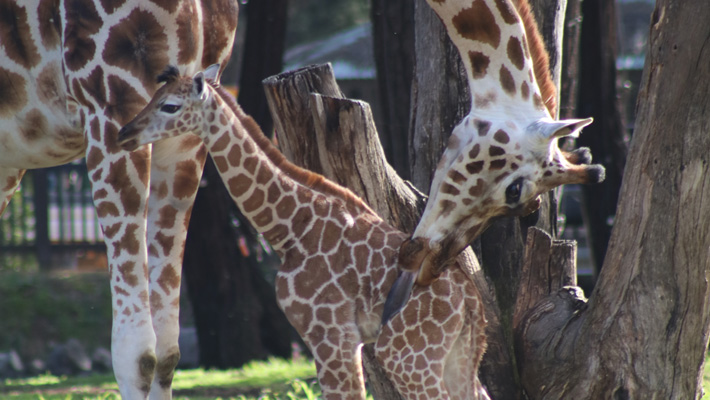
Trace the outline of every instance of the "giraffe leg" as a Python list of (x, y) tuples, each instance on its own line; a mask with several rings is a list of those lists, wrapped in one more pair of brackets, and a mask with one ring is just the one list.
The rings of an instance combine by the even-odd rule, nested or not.
[(191, 136), (163, 140), (153, 145), (151, 161), (151, 195), (149, 199), (148, 211), (147, 235), (150, 278), (149, 285), (153, 327), (157, 338), (156, 350), (157, 360), (156, 373), (150, 390), (150, 399), (170, 399), (173, 374), (180, 357), (178, 344), (179, 328), (179, 307), (182, 260), (190, 213), (199, 184), (207, 152), (199, 138)]
[(114, 145), (118, 129), (114, 124), (100, 115), (94, 115), (87, 118), (89, 125), (87, 155), (87, 166), (98, 217), (104, 233), (107, 250), (112, 298), (113, 317), (112, 334), (112, 358), (114, 371), (123, 399), (145, 399), (149, 392), (157, 361), (155, 353), (155, 336), (151, 322), (151, 315), (149, 303), (145, 216), (146, 212), (150, 162), (149, 147), (130, 153), (123, 152), (119, 147)]
[[(384, 325), (375, 345), (376, 353), (378, 360), (399, 392), (407, 399), (451, 399), (445, 380), (447, 357), (451, 352), (464, 326), (464, 302), (460, 292), (453, 282), (460, 282), (453, 278), (436, 280), (427, 288), (415, 287), (410, 299), (401, 311), (392, 318), (388, 324)], [(450, 269), (443, 274), (451, 274)]]
[(1, 216), (19, 185), (21, 180), (26, 170), (10, 168), (0, 168), (0, 214)]
[[(316, 364), (318, 379), (322, 392), (322, 398), (328, 400), (364, 400), (366, 395), (361, 356), (361, 339), (356, 326), (348, 324), (343, 325), (331, 324), (322, 324), (314, 321), (307, 333), (301, 336), (309, 347), (313, 355)], [(333, 315), (333, 310), (328, 306), (323, 306), (313, 309), (313, 315)]]

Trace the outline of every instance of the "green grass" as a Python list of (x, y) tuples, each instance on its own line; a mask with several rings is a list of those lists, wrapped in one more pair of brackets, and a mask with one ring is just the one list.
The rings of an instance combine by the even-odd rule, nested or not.
[[(313, 362), (309, 360), (290, 361), (279, 359), (271, 359), (266, 362), (251, 362), (241, 369), (221, 371), (211, 370), (181, 370), (176, 372), (173, 385), (175, 399), (205, 400), (210, 399), (235, 399), (239, 400), (258, 399), (315, 399), (319, 397), (320, 390), (315, 382), (316, 371)], [(18, 400), (119, 400), (118, 387), (112, 374), (76, 378), (58, 377), (47, 375), (30, 379), (8, 380), (0, 384), (0, 398)]]

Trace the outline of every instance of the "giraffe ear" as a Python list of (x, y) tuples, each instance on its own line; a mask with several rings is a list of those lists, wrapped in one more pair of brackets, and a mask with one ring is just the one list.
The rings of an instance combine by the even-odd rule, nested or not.
[(528, 129), (538, 133), (543, 137), (549, 140), (556, 138), (571, 136), (576, 138), (583, 127), (587, 126), (593, 122), (593, 118), (588, 118), (584, 119), (570, 119), (555, 121), (538, 121), (532, 124)]
[(206, 79), (210, 80), (215, 84), (219, 83), (221, 77), (220, 74), (220, 64), (216, 63), (211, 65), (204, 70), (204, 75)]
[(205, 77), (203, 72), (197, 72), (193, 77), (193, 86), (192, 91), (193, 95), (200, 98), (204, 100), (206, 96), (205, 83)]

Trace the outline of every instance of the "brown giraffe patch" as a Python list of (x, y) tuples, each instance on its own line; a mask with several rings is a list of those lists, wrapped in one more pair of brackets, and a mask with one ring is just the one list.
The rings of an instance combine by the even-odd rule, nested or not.
[(128, 254), (134, 255), (138, 254), (140, 244), (137, 238), (136, 232), (139, 228), (138, 224), (131, 223), (127, 224), (123, 235), (121, 239), (113, 244), (116, 250), (116, 256), (120, 255), (121, 251), (125, 249)]
[(227, 154), (227, 159), (232, 167), (238, 167), (242, 162), (242, 150), (238, 147), (240, 146), (232, 146), (232, 147)]
[(529, 99), (530, 92), (530, 89), (528, 84), (527, 81), (523, 81), (522, 85), (521, 86), (521, 95), (524, 101)]
[(253, 221), (256, 226), (259, 227), (263, 227), (269, 224), (273, 221), (273, 212), (270, 208), (266, 208), (253, 217)]
[(500, 175), (495, 178), (494, 179), (494, 183), (499, 183), (508, 176), (510, 175), (510, 172), (506, 172), (508, 171), (501, 173)]
[(235, 177), (229, 179), (227, 183), (228, 188), (230, 192), (233, 196), (239, 196), (245, 192), (250, 187), (251, 183), (251, 179), (246, 175), (241, 173)]
[(477, 161), (466, 164), (465, 168), (469, 174), (476, 174), (480, 173), (483, 168), (484, 165), (484, 161), (480, 160), (482, 161)]
[(113, 13), (123, 5), (126, 1), (127, 0), (101, 0), (101, 4), (102, 8), (107, 12), (105, 13), (111, 14)]
[(173, 265), (169, 264), (164, 266), (157, 280), (157, 282), (163, 291), (168, 294), (173, 290), (180, 288), (180, 276), (176, 269)]
[[(178, 64), (186, 64), (196, 58), (198, 46), (197, 43), (199, 35), (200, 26), (197, 18), (195, 18), (195, 8), (192, 2), (183, 2), (179, 13), (176, 19), (177, 29), (177, 36), (179, 45), (178, 60)], [(173, 0), (167, 1), (174, 5), (178, 3)]]
[(341, 227), (336, 224), (332, 221), (327, 221), (324, 228), (323, 235), (321, 242), (320, 249), (323, 253), (327, 253), (333, 250), (337, 245), (340, 241), (340, 234), (342, 230)]
[(497, 49), (500, 43), (501, 33), (494, 16), (486, 4), (484, 0), (475, 0), (470, 8), (465, 9), (459, 12), (452, 20), (454, 26), (459, 34), (464, 38), (477, 41), (488, 44)]
[(295, 286), (295, 295), (303, 299), (310, 299), (315, 296), (317, 296), (321, 288), (330, 281), (331, 275), (326, 266), (326, 259), (322, 256), (318, 255), (310, 258), (303, 266), (295, 278), (300, 283)]
[(155, 240), (162, 249), (163, 251), (163, 255), (167, 257), (170, 253), (174, 245), (174, 241), (175, 237), (174, 236), (166, 235), (160, 231), (155, 234)]
[(76, 71), (85, 66), (89, 60), (93, 59), (96, 51), (96, 45), (94, 41), (91, 37), (98, 32), (103, 25), (103, 21), (100, 17), (95, 7), (94, 3), (90, 0), (68, 0), (65, 2), (66, 24), (64, 28), (64, 55), (65, 65), (72, 71)]
[[(212, 152), (215, 153), (221, 152), (222, 150), (226, 149), (227, 145), (231, 142), (231, 138), (229, 132), (224, 132), (210, 147)], [(235, 146), (233, 147), (237, 147), (239, 146)]]
[(45, 117), (39, 109), (31, 109), (25, 116), (20, 127), (20, 133), (23, 140), (30, 143), (35, 141), (47, 133), (48, 123)]
[(116, 205), (107, 201), (105, 201), (98, 204), (96, 208), (98, 217), (103, 218), (109, 216), (113, 216), (115, 217), (120, 215), (119, 211)]
[[(145, 101), (135, 89), (122, 79), (111, 74), (108, 78), (108, 87), (110, 95), (110, 99), (106, 111), (106, 115), (110, 118), (118, 122), (122, 126), (127, 124), (141, 109), (145, 105)], [(150, 91), (150, 86), (146, 88)]]
[(482, 137), (486, 136), (492, 124), (488, 121), (477, 119), (473, 119), (474, 125), (477, 130), (480, 137)]
[(534, 107), (538, 110), (544, 110), (545, 108), (543, 101), (541, 97), (538, 93), (535, 93), (533, 96), (533, 101)]
[(497, 130), (493, 137), (496, 141), (500, 143), (505, 144), (509, 143), (510, 139), (509, 135), (504, 131), (500, 129), (498, 130)]
[(518, 70), (522, 71), (525, 65), (525, 60), (520, 40), (516, 37), (512, 37), (508, 40), (507, 49), (507, 54), (510, 60), (513, 64)]
[(248, 199), (245, 200), (242, 204), (245, 213), (251, 213), (255, 211), (264, 204), (265, 194), (263, 190), (256, 188)]
[(479, 79), (485, 77), (487, 74), (487, 70), (490, 63), (490, 58), (484, 54), (480, 52), (474, 51), (469, 51), (469, 59), (470, 59), (473, 76), (474, 79)]
[(516, 12), (508, 0), (495, 0), (496, 5), (504, 21), (508, 24), (515, 24), (518, 20), (517, 14)]
[(126, 215), (137, 215), (142, 205), (142, 198), (137, 189), (130, 180), (126, 165), (127, 163), (126, 158), (122, 158), (111, 164), (108, 175), (106, 177), (106, 181), (116, 192), (120, 193), (120, 199)]
[(134, 272), (135, 266), (135, 262), (131, 261), (127, 261), (117, 267), (122, 279), (127, 285), (131, 287), (135, 287), (138, 283), (138, 276)]
[(159, 217), (156, 223), (157, 226), (164, 229), (169, 229), (175, 226), (176, 217), (178, 210), (173, 206), (168, 204), (160, 208), (158, 212)]
[(150, 294), (150, 306), (151, 310), (159, 310), (163, 309), (162, 299), (158, 292), (154, 290), (152, 290)]
[(107, 99), (106, 88), (104, 84), (104, 76), (103, 67), (97, 66), (89, 75), (88, 77), (79, 79), (79, 84), (84, 102), (86, 102), (86, 96), (89, 96), (96, 101), (100, 108), (106, 107)]
[(476, 159), (478, 156), (480, 152), (480, 146), (477, 142), (477, 144), (475, 144), (469, 152), (469, 154), (468, 154), (470, 159)]
[(157, 5), (172, 14), (173, 13), (177, 10), (177, 5), (180, 3), (173, 0), (151, 0), (149, 1)]
[(256, 169), (259, 163), (259, 158), (256, 156), (250, 156), (245, 159), (243, 165), (244, 168), (249, 174), (254, 175), (256, 171)]
[(444, 199), (440, 201), (440, 204), (441, 210), (440, 214), (442, 218), (448, 216), (456, 207), (456, 203), (452, 201), (445, 199)]
[(105, 62), (109, 64), (126, 70), (139, 79), (150, 93), (157, 87), (156, 77), (170, 61), (168, 57), (168, 38), (166, 34), (166, 29), (151, 13), (136, 8), (125, 18), (121, 22), (110, 29), (108, 38), (102, 55)]
[(447, 173), (447, 175), (451, 180), (457, 184), (461, 184), (467, 180), (467, 177), (454, 169), (450, 169)]
[(503, 64), (500, 69), (500, 75), (499, 77), (501, 85), (504, 91), (508, 94), (512, 96), (516, 94), (517, 90), (516, 89), (516, 84), (514, 79), (510, 71)]
[(280, 224), (275, 226), (268, 231), (264, 233), (264, 236), (268, 242), (273, 244), (277, 244), (284, 240), (290, 233), (289, 229), (286, 225)]
[(192, 160), (185, 160), (177, 163), (175, 167), (175, 179), (173, 183), (173, 196), (180, 199), (187, 198), (195, 194), (198, 188), (201, 174), (201, 172), (196, 162)]
[(40, 22), (38, 26), (42, 43), (45, 49), (56, 49), (60, 44), (60, 35), (62, 30), (61, 23), (61, 17), (59, 7), (59, 2), (52, 0), (41, 0), (37, 9), (38, 16), (37, 20)]
[(506, 160), (504, 159), (498, 159), (490, 162), (489, 167), (490, 170), (499, 170), (503, 168), (506, 164)]
[(229, 166), (225, 157), (223, 156), (213, 156), (212, 158), (215, 165), (220, 173), (225, 173), (229, 168)]
[(117, 223), (112, 225), (108, 226), (103, 229), (104, 236), (109, 239), (114, 237), (116, 233), (120, 230), (121, 224)]
[(296, 206), (296, 202), (293, 196), (285, 196), (279, 202), (276, 206), (276, 211), (278, 218), (284, 220), (290, 217), (294, 213)]
[(456, 187), (448, 183), (444, 182), (441, 187), (440, 191), (443, 193), (448, 194), (452, 196), (456, 196), (460, 194), (460, 190)]
[(27, 10), (14, 2), (2, 1), (0, 4), (0, 42), (4, 48), (6, 53), (9, 58), (26, 69), (30, 69), (39, 63), (41, 59), (39, 52), (32, 38), (28, 18)]
[(500, 156), (504, 154), (505, 154), (505, 150), (503, 148), (496, 146), (490, 146), (489, 149), (489, 156), (493, 157)]
[(21, 75), (2, 68), (0, 68), (0, 116), (7, 117), (14, 115), (27, 104), (27, 93), (23, 90), (17, 90), (17, 88), (25, 86), (25, 80)]

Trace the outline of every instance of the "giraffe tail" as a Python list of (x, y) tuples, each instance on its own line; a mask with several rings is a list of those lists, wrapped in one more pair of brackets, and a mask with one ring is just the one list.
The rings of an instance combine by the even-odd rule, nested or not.
[(418, 274), (417, 271), (413, 271), (401, 270), (389, 292), (385, 303), (381, 323), (383, 326), (404, 307), (410, 297), (412, 289)]

